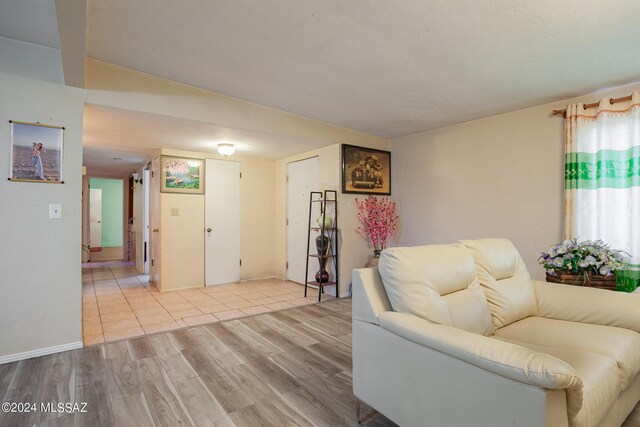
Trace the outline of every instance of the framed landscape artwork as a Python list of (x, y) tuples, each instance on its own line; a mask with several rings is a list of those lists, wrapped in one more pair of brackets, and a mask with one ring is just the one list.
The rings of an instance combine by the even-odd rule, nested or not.
[(342, 193), (349, 193), (379, 195), (391, 195), (391, 153), (387, 151), (342, 144)]
[(62, 174), (63, 137), (64, 127), (14, 121), (10, 121), (11, 125), (11, 163), (9, 180), (21, 182), (63, 183)]
[(187, 158), (172, 156), (161, 156), (161, 192), (168, 193), (199, 194), (204, 194), (204, 181), (205, 163), (204, 159)]

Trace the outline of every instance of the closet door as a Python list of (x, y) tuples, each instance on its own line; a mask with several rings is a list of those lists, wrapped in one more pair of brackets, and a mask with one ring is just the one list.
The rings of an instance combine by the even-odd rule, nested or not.
[(220, 160), (206, 159), (205, 210), (205, 282), (207, 286), (229, 283), (239, 282), (240, 278), (240, 164), (236, 162)]
[[(286, 164), (287, 166), (287, 279), (304, 285), (307, 257), (307, 245), (309, 221), (309, 195), (311, 191), (318, 191), (318, 169), (319, 161), (318, 157), (311, 158)], [(315, 273), (318, 269), (318, 261), (313, 258), (309, 264), (309, 280), (313, 280)], [(316, 253), (314, 240), (318, 233), (313, 233), (309, 243), (310, 253)], [(312, 218), (314, 222), (319, 212), (313, 212)]]

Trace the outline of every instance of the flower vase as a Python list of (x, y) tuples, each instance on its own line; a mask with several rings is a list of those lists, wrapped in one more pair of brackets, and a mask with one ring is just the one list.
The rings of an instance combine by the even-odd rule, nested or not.
[(365, 268), (370, 268), (377, 267), (379, 263), (379, 261), (381, 250), (379, 249), (375, 249), (373, 255), (368, 261), (365, 266)]
[(323, 234), (321, 234), (315, 239), (315, 243), (317, 251), (319, 264), (319, 271), (315, 274), (315, 278), (317, 283), (328, 283), (330, 276), (326, 269), (327, 254), (330, 246), (331, 242), (330, 238)]

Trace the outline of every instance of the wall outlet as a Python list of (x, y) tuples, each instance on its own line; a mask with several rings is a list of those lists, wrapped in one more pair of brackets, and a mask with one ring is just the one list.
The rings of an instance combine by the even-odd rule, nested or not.
[(60, 204), (49, 204), (49, 219), (62, 219), (62, 205)]
[(179, 208), (171, 208), (171, 216), (178, 216), (180, 215), (180, 211)]

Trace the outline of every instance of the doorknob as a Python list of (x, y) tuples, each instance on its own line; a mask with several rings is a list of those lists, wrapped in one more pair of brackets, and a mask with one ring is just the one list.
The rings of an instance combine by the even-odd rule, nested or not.
[(213, 232), (212, 231), (212, 228), (208, 228), (205, 230), (209, 233)]
[(154, 228), (152, 231), (155, 233), (156, 233), (160, 230), (158, 228)]

